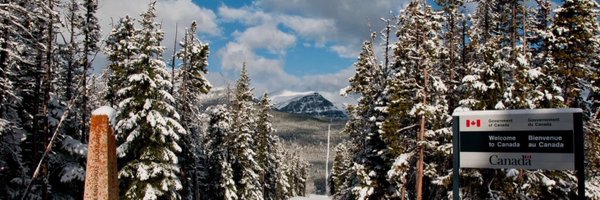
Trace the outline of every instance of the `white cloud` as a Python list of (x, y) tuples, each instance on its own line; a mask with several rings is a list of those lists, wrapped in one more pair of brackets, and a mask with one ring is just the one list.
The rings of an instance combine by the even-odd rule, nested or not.
[(223, 48), (218, 51), (217, 54), (221, 59), (221, 64), (223, 69), (228, 70), (232, 70), (239, 71), (244, 63), (253, 71), (250, 72), (274, 72), (272, 71), (280, 72), (284, 62), (280, 60), (270, 59), (258, 56), (254, 51), (254, 50), (247, 45), (242, 43), (230, 42)]
[(248, 45), (251, 49), (266, 49), (274, 53), (280, 54), (284, 54), (286, 49), (295, 45), (296, 41), (296, 36), (283, 32), (277, 28), (275, 24), (262, 24), (262, 25), (251, 27), (245, 30), (243, 33), (235, 34), (237, 37), (236, 41), (240, 43)]
[(218, 8), (218, 13), (221, 18), (226, 22), (239, 21), (247, 25), (255, 25), (274, 20), (271, 15), (259, 10), (253, 10), (247, 7), (241, 8), (233, 8), (223, 5)]
[(326, 19), (308, 18), (296, 16), (282, 16), (280, 18), (282, 23), (296, 32), (300, 35), (304, 37), (311, 38), (316, 42), (317, 46), (323, 47), (328, 39), (334, 36), (337, 31), (334, 21)]
[[(161, 23), (162, 29), (165, 33), (165, 37), (162, 44), (167, 47), (164, 54), (167, 59), (171, 57), (172, 53), (172, 48), (175, 36), (175, 27), (177, 24), (178, 41), (182, 38), (185, 28), (190, 26), (192, 21), (196, 21), (199, 27), (197, 31), (202, 35), (213, 36), (220, 36), (222, 32), (217, 23), (217, 16), (212, 10), (201, 7), (189, 0), (160, 0), (156, 2), (157, 15), (156, 22)], [(98, 2), (99, 6), (97, 14), (102, 31), (103, 39), (111, 32), (113, 22), (115, 25), (120, 18), (128, 15), (139, 20), (141, 14), (147, 10), (148, 6), (151, 1), (147, 0), (103, 0)], [(96, 60), (94, 64), (96, 73), (106, 66), (106, 58), (101, 54)]]
[[(190, 0), (162, 0), (156, 2), (157, 16), (156, 21), (162, 24), (162, 28), (166, 33), (165, 38), (174, 38), (174, 28), (177, 23), (179, 27), (179, 33), (183, 33), (184, 28), (189, 25), (193, 20), (197, 21), (200, 33), (215, 36), (221, 34), (221, 31), (217, 24), (216, 15), (212, 10), (201, 7), (195, 4)], [(150, 2), (147, 0), (129, 0), (125, 1), (119, 0), (104, 0), (99, 2), (98, 16), (104, 35), (110, 33), (111, 24), (117, 22), (119, 18), (129, 15), (135, 18), (139, 18), (139, 15), (146, 11)]]
[(218, 10), (218, 14), (225, 22), (233, 22), (237, 21), (249, 26), (257, 26), (266, 24), (270, 24), (275, 27), (278, 25), (282, 25), (290, 29), (295, 33), (307, 40), (314, 41), (317, 47), (324, 47), (326, 42), (333, 39), (336, 35), (337, 29), (333, 20), (321, 18), (304, 17), (300, 16), (283, 14), (267, 13), (257, 8), (253, 7), (232, 8), (225, 5), (222, 5)]
[(347, 58), (357, 58), (358, 54), (359, 56), (360, 48), (358, 48), (354, 45), (333, 45), (330, 49), (337, 53), (340, 57)]
[(177, 0), (175, 1), (159, 1), (157, 4), (157, 15), (165, 21), (165, 25), (174, 24), (168, 22), (176, 22), (177, 24), (188, 25), (193, 21), (197, 21), (199, 29), (197, 30), (201, 33), (204, 33), (215, 36), (220, 34), (221, 32), (216, 21), (216, 14), (212, 10), (205, 8), (200, 7), (192, 2), (191, 0)]
[(243, 8), (237, 9), (221, 6), (219, 9), (219, 16), (228, 21), (239, 21), (245, 24), (249, 27), (242, 31), (235, 31), (232, 35), (234, 39), (216, 52), (221, 61), (221, 65), (229, 79), (233, 80), (237, 79), (238, 74), (244, 62), (252, 79), (252, 84), (256, 88), (255, 93), (258, 94), (265, 91), (273, 90), (273, 88), (283, 89), (291, 84), (297, 84), (298, 78), (288, 74), (283, 70), (284, 62), (281, 58), (268, 58), (263, 56), (257, 55), (256, 51), (265, 50), (280, 56), (285, 55), (288, 49), (296, 45), (297, 37), (293, 34), (284, 32), (278, 28), (278, 24), (271, 15), (258, 11), (253, 11), (248, 8)]

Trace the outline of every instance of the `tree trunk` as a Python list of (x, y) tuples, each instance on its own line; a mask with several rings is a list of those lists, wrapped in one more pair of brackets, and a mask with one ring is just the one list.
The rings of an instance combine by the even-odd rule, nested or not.
[[(43, 131), (43, 145), (44, 149), (48, 144), (48, 141), (51, 136), (50, 133), (50, 126), (49, 122), (50, 114), (49, 110), (50, 98), (51, 83), (52, 77), (52, 67), (53, 55), (52, 48), (54, 36), (53, 33), (54, 29), (53, 24), (54, 16), (53, 11), (53, 0), (48, 0), (48, 6), (50, 10), (49, 17), (49, 21), (47, 22), (48, 30), (48, 34), (46, 50), (46, 61), (45, 65), (46, 71), (44, 82), (44, 90), (43, 113), (44, 120)], [(42, 194), (42, 199), (48, 199), (48, 191), (46, 186), (47, 180), (48, 175), (47, 162), (42, 163), (42, 171), (41, 176), (43, 193)]]
[[(517, 26), (517, 4), (518, 4), (517, 0), (512, 0), (511, 7), (512, 5), (511, 24), (511, 48), (512, 48), (510, 61), (511, 65), (516, 63), (517, 49), (516, 48), (518, 27)], [(514, 70), (512, 73), (512, 77), (514, 77)]]
[(65, 97), (67, 101), (71, 100), (72, 96), (72, 92), (73, 72), (74, 68), (73, 70), (74, 65), (73, 61), (75, 58), (75, 54), (74, 50), (75, 45), (76, 45), (74, 41), (75, 39), (75, 20), (74, 20), (76, 16), (74, 7), (76, 2), (72, 2), (72, 9), (70, 17), (70, 42), (69, 40), (70, 48), (68, 54), (69, 52), (69, 57), (67, 61), (67, 76), (65, 82), (66, 86), (65, 91)]
[[(454, 1), (451, 0), (449, 3), (451, 7), (450, 6), (449, 17), (449, 44), (450, 48), (449, 49), (449, 67), (448, 65), (449, 81), (448, 94), (454, 94), (454, 84), (456, 84), (455, 79), (455, 70), (456, 64), (455, 66), (456, 61), (455, 57), (456, 47), (455, 35), (456, 33), (455, 26), (455, 22)], [(453, 98), (448, 98), (448, 112), (451, 113), (455, 106), (456, 102), (455, 103), (456, 97), (451, 97)]]
[[(422, 200), (423, 180), (424, 151), (423, 147), (418, 145), (419, 153), (419, 159), (417, 165), (417, 181), (416, 179), (417, 184), (416, 188), (417, 196), (417, 200)], [(417, 61), (417, 66), (423, 65), (424, 87), (422, 105), (427, 105), (428, 85), (428, 70), (426, 64), (422, 64)], [(418, 141), (421, 142), (424, 140), (424, 136), (426, 124), (425, 114), (421, 115), (420, 130), (418, 136)], [(417, 49), (419, 49), (423, 39), (421, 35), (417, 35)], [(417, 24), (416, 30), (420, 30), (419, 24)]]
[[(82, 89), (81, 94), (82, 100), (81, 111), (81, 138), (83, 143), (87, 143), (86, 127), (87, 123), (87, 110), (88, 110), (87, 106), (88, 102), (87, 91), (87, 76), (90, 64), (88, 56), (89, 56), (90, 52), (89, 42), (90, 38), (90, 29), (84, 28), (84, 42), (83, 58), (82, 65), (83, 63), (82, 84)], [(91, 24), (92, 8), (92, 3), (88, 2), (86, 8), (86, 24)], [(86, 0), (89, 1), (94, 1), (92, 0)]]

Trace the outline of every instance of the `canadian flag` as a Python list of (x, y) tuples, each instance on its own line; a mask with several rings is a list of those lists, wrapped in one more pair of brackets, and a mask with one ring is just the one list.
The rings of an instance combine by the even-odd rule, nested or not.
[(476, 126), (477, 127), (481, 127), (481, 120), (479, 119), (475, 119), (477, 120), (466, 120), (466, 127)]

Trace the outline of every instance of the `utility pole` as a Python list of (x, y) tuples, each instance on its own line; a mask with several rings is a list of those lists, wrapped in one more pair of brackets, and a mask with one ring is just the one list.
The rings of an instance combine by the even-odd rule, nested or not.
[(325, 192), (326, 195), (329, 195), (329, 186), (328, 182), (329, 172), (328, 167), (330, 152), (330, 135), (331, 125), (332, 119), (330, 119), (330, 123), (328, 125), (327, 143), (326, 164), (326, 170), (325, 168), (326, 174), (325, 181), (326, 185)]
[(171, 87), (170, 91), (171, 95), (174, 95), (175, 79), (175, 73), (176, 55), (177, 41), (178, 27), (176, 22), (175, 32), (175, 36), (173, 48), (173, 52), (171, 66)]

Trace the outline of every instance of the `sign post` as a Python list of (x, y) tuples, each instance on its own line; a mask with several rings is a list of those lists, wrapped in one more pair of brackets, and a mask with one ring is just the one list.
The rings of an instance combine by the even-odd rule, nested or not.
[(578, 194), (580, 199), (585, 199), (583, 132), (582, 109), (531, 109), (529, 110), (503, 110), (454, 112), (453, 117), (453, 150), (454, 154), (453, 169), (453, 198), (456, 200), (460, 199), (460, 168), (525, 169), (570, 170), (575, 170), (578, 181)]

